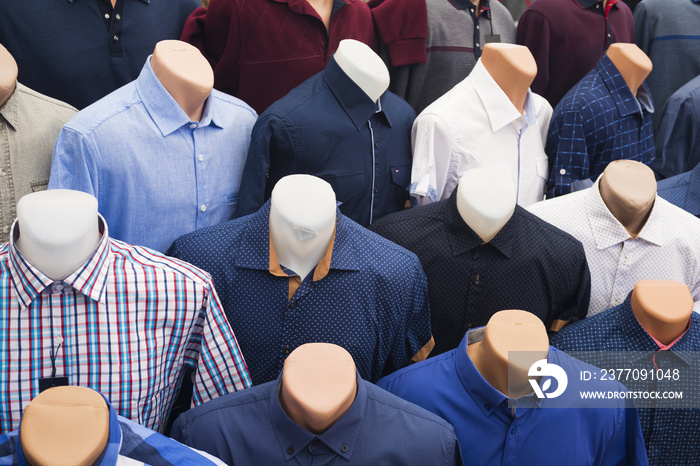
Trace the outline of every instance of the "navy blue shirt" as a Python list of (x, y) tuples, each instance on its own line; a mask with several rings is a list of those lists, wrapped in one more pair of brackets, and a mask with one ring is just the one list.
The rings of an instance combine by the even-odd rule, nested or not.
[(549, 158), (550, 174), (547, 189), (548, 198), (571, 192), (571, 183), (581, 180), (596, 179), (610, 162), (620, 159), (635, 160), (651, 166), (655, 153), (652, 125), (653, 102), (647, 85), (643, 83), (634, 95), (615, 66), (604, 54), (595, 67), (565, 95), (555, 108), (550, 123), (545, 150)]
[(431, 356), (456, 348), (468, 329), (485, 325), (494, 313), (504, 309), (521, 309), (537, 315), (547, 327), (556, 319), (568, 320), (585, 317), (589, 305), (591, 281), (583, 246), (574, 237), (547, 223), (517, 205), (510, 219), (489, 243), (485, 243), (464, 221), (457, 210), (455, 189), (450, 198), (436, 203), (393, 214), (371, 225), (372, 230), (417, 254), (427, 276), (433, 333), (436, 344)]
[[(563, 393), (557, 397), (539, 399), (532, 394), (511, 400), (490, 385), (476, 368), (467, 353), (467, 345), (483, 339), (484, 327), (468, 331), (457, 349), (415, 364), (389, 375), (378, 382), (379, 386), (442, 417), (453, 425), (462, 450), (462, 457), (475, 465), (557, 465), (646, 465), (646, 457), (637, 412), (631, 401), (618, 399), (602, 400), (581, 400), (580, 390), (627, 391), (617, 381), (580, 381), (581, 371), (589, 371), (594, 378), (601, 371), (550, 347), (546, 363), (558, 365), (567, 375), (568, 383)], [(553, 377), (543, 377), (539, 388), (547, 394), (546, 381), (555, 384)]]
[(658, 181), (657, 188), (657, 194), (671, 203), (700, 218), (700, 164), (690, 171)]
[(200, 0), (118, 0), (113, 10), (110, 0), (1, 0), (0, 5), (0, 43), (4, 45), (16, 60), (19, 70), (18, 80), (31, 89), (68, 103), (79, 109), (83, 108), (138, 77), (147, 57), (152, 53), (157, 42), (168, 39), (178, 39), (188, 15), (201, 4)]
[(384, 93), (376, 104), (348, 77), (333, 58), (324, 70), (307, 80), (269, 107), (258, 119), (253, 129), (250, 148), (243, 174), (236, 215), (240, 216), (255, 212), (270, 197), (273, 186), (283, 177), (292, 174), (308, 174), (320, 177), (331, 184), (343, 214), (363, 225), (369, 225), (374, 220), (403, 208), (408, 198), (411, 169), (411, 129), (416, 114), (404, 100), (389, 92)]
[[(557, 334), (551, 337), (551, 344), (564, 351), (591, 352), (589, 361), (602, 368), (621, 368), (654, 370), (659, 369), (665, 370), (679, 368), (679, 380), (660, 379), (655, 382), (624, 381), (632, 391), (637, 384), (648, 390), (683, 392), (683, 399), (675, 402), (698, 406), (698, 388), (700, 384), (700, 361), (696, 352), (700, 351), (700, 315), (692, 311), (689, 329), (668, 351), (662, 351), (653, 339), (641, 325), (633, 313), (629, 296), (622, 304), (589, 318), (565, 327)], [(639, 416), (650, 464), (661, 465), (697, 464), (700, 452), (700, 409), (692, 409), (639, 407)], [(641, 359), (636, 360), (638, 352), (645, 352)], [(625, 357), (630, 352), (635, 352), (633, 356)]]
[(250, 370), (251, 379), (255, 385), (273, 380), (280, 373), (287, 355), (300, 345), (311, 342), (333, 343), (343, 347), (352, 355), (362, 378), (374, 382), (382, 376), (406, 365), (431, 339), (426, 277), (415, 254), (374, 234), (341, 214), (337, 214), (337, 225), (328, 275), (319, 280), (305, 279), (289, 300), (289, 277), (274, 276), (270, 271), (269, 201), (257, 213), (222, 224), (205, 228), (184, 236), (174, 242), (168, 254), (196, 265), (211, 274), (217, 291)]
[(299, 426), (287, 416), (278, 399), (278, 381), (272, 381), (235, 394), (220, 397), (182, 414), (173, 426), (171, 436), (182, 443), (211, 454), (232, 465), (309, 465), (314, 464), (397, 465), (462, 465), (460, 449), (451, 425), (437, 416), (413, 404), (405, 401), (357, 377), (358, 391), (354, 401), (346, 413), (324, 433), (316, 435)]

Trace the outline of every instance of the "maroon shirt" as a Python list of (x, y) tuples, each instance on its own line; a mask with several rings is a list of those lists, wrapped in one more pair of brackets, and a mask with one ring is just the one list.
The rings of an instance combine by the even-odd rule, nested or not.
[(216, 89), (240, 98), (260, 113), (292, 89), (323, 69), (343, 39), (355, 39), (374, 47), (375, 36), (370, 8), (361, 0), (334, 0), (330, 24), (330, 37), (319, 15), (306, 0), (211, 0), (208, 9), (198, 8), (187, 19), (181, 38), (197, 47), (210, 62), (214, 70)]
[(538, 71), (537, 76), (531, 86), (532, 91), (545, 97), (554, 108), (562, 97), (596, 65), (609, 45), (615, 42), (631, 43), (634, 39), (634, 25), (633, 16), (628, 6), (620, 1), (610, 0), (605, 9), (601, 0), (537, 0), (531, 2), (520, 18), (517, 30), (517, 43), (528, 47), (536, 60)]

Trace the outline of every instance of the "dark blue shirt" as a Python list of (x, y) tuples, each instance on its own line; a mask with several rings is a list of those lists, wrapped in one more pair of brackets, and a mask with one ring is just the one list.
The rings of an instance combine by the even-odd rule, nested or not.
[[(682, 391), (685, 399), (677, 402), (697, 405), (700, 382), (700, 361), (695, 352), (700, 351), (700, 315), (692, 311), (690, 326), (685, 334), (667, 351), (660, 351), (657, 344), (641, 325), (633, 313), (629, 296), (622, 304), (589, 318), (565, 327), (551, 338), (551, 344), (564, 351), (590, 352), (591, 362), (602, 368), (658, 369), (689, 368), (680, 372), (679, 380), (660, 379), (655, 383), (644, 383), (644, 388), (662, 391)], [(658, 408), (639, 408), (639, 416), (650, 465), (666, 465), (697, 464), (700, 454), (700, 409)], [(633, 361), (621, 352), (643, 352), (651, 354), (637, 361)], [(632, 391), (635, 380), (624, 381)]]
[(278, 381), (272, 381), (229, 396), (220, 397), (181, 415), (173, 426), (171, 436), (188, 445), (216, 456), (231, 465), (309, 465), (314, 464), (397, 465), (461, 465), (462, 461), (458, 444), (452, 426), (442, 419), (357, 377), (358, 389), (354, 402), (343, 416), (327, 430), (318, 436), (301, 427), (291, 420), (281, 406), (278, 396)]
[(504, 309), (522, 309), (537, 315), (547, 327), (556, 319), (568, 320), (585, 317), (589, 305), (591, 281), (583, 246), (575, 238), (517, 206), (511, 218), (491, 241), (486, 244), (464, 221), (456, 208), (456, 188), (449, 199), (390, 215), (370, 226), (373, 231), (417, 254), (427, 276), (433, 335), (436, 343), (431, 356), (455, 349), (468, 329), (485, 325), (494, 313)]
[[(689, 171), (700, 163), (700, 75), (687, 83), (670, 96), (663, 109), (658, 130), (655, 137), (656, 145), (656, 158), (654, 164), (654, 170), (663, 178), (670, 177)], [(700, 35), (696, 36), (700, 40)]]
[(551, 120), (545, 150), (549, 158), (550, 174), (547, 189), (548, 198), (568, 193), (572, 182), (588, 179), (596, 179), (610, 162), (620, 159), (635, 160), (651, 166), (655, 153), (652, 123), (653, 103), (647, 85), (643, 83), (634, 95), (615, 66), (604, 54), (595, 67), (565, 95), (555, 108)]
[(188, 15), (201, 4), (199, 0), (118, 0), (113, 10), (109, 0), (1, 0), (0, 5), (0, 41), (17, 61), (19, 72), (18, 80), (31, 89), (68, 103), (79, 109), (83, 108), (138, 77), (147, 57), (152, 53), (157, 42), (168, 39), (178, 39)]
[(408, 199), (411, 169), (411, 129), (416, 114), (406, 102), (390, 92), (386, 92), (379, 98), (379, 107), (348, 77), (333, 58), (325, 70), (311, 77), (265, 110), (254, 126), (248, 156), (243, 174), (236, 215), (240, 216), (255, 212), (270, 197), (273, 186), (283, 177), (292, 174), (308, 174), (320, 177), (331, 184), (343, 214), (364, 226), (381, 217), (402, 209)]
[[(466, 345), (482, 340), (484, 328), (469, 330), (457, 349), (415, 364), (389, 375), (378, 382), (379, 386), (442, 417), (453, 425), (462, 449), (462, 457), (475, 465), (626, 465), (646, 465), (646, 459), (637, 412), (629, 400), (582, 400), (579, 394), (584, 384), (590, 390), (625, 391), (622, 385), (614, 381), (593, 381), (582, 384), (579, 379), (582, 371), (589, 371), (595, 377), (597, 369), (550, 347), (546, 362), (560, 366), (567, 374), (568, 386), (559, 397), (539, 399), (532, 395), (510, 400), (489, 384), (475, 367), (467, 353)], [(540, 386), (542, 391), (547, 393), (545, 382), (554, 378), (543, 377)]]
[(700, 218), (700, 165), (696, 165), (696, 167), (691, 171), (667, 178), (658, 182), (657, 187), (657, 194), (671, 203)]
[(289, 301), (289, 278), (276, 276), (270, 272), (269, 237), (269, 201), (259, 211), (254, 214), (186, 235), (175, 241), (168, 254), (184, 260), (209, 272), (248, 365), (254, 385), (274, 380), (281, 371), (286, 356), (299, 346), (311, 342), (327, 342), (342, 346), (352, 355), (361, 377), (374, 382), (384, 375), (402, 367), (431, 340), (426, 278), (415, 254), (374, 234), (341, 214), (338, 217), (329, 273), (320, 280), (304, 279)]

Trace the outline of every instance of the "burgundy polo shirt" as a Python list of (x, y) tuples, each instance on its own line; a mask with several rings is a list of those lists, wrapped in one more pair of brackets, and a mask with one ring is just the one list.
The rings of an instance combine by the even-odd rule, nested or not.
[(260, 114), (270, 105), (292, 89), (323, 69), (343, 39), (355, 39), (375, 47), (375, 38), (372, 17), (368, 6), (361, 0), (334, 0), (330, 24), (330, 36), (317, 11), (305, 0), (211, 0), (208, 9), (198, 8), (187, 19), (180, 39), (195, 45), (210, 62), (214, 70), (216, 89), (235, 96), (246, 102)]
[(538, 71), (537, 76), (531, 86), (532, 91), (545, 97), (554, 108), (562, 97), (596, 65), (609, 45), (615, 42), (630, 43), (634, 41), (634, 25), (633, 16), (628, 6), (619, 0), (610, 0), (605, 8), (601, 0), (537, 0), (530, 3), (523, 13), (519, 21), (517, 31), (517, 43), (528, 47), (536, 60)]

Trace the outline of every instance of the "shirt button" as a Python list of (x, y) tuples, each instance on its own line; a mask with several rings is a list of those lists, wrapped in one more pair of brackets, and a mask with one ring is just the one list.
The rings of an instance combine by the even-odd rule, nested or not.
[(321, 42), (321, 47), (325, 48), (326, 44), (326, 42), (324, 41)]
[(115, 17), (115, 18), (118, 22), (121, 18), (120, 14), (116, 14)]
[(562, 175), (566, 175), (566, 170), (563, 168), (558, 172)]
[(477, 24), (476, 29), (479, 30), (479, 25), (478, 26)]
[(113, 40), (116, 42), (120, 41), (119, 40), (119, 36), (115, 34), (113, 37)]
[(346, 445), (342, 445), (341, 450), (341, 452), (346, 453), (348, 450), (348, 446)]
[(374, 190), (375, 193), (379, 193), (379, 189), (377, 185)]
[(476, 285), (480, 284), (480, 275), (477, 275), (475, 279), (475, 284), (478, 284)]
[(193, 123), (192, 125), (191, 123), (189, 127), (193, 129), (197, 127), (197, 125)]
[(109, 19), (110, 17), (111, 16), (107, 13), (104, 15), (105, 19)]
[(5, 176), (5, 171), (4, 169), (0, 169), (0, 176)]
[(10, 228), (10, 227), (6, 225), (6, 226), (3, 227), (3, 231), (4, 233), (8, 233)]
[(286, 344), (285, 349), (285, 354), (289, 354), (290, 351), (288, 350), (290, 349), (288, 344), (287, 346)]
[(485, 409), (489, 410), (491, 409), (491, 405), (487, 403), (486, 405), (485, 403)]
[(375, 141), (374, 146), (376, 148), (378, 148), (379, 144), (378, 141)]
[(316, 446), (320, 445), (321, 442), (320, 439), (316, 438), (315, 437), (312, 441), (312, 445)]
[(517, 433), (517, 425), (516, 427), (513, 427), (512, 431), (511, 429), (511, 434), (513, 434)]
[(296, 304), (295, 302), (292, 302), (288, 305), (292, 308), (294, 308)]
[(289, 454), (293, 454), (294, 452), (294, 448), (293, 446), (289, 446), (287, 449), (287, 453)]
[(198, 159), (201, 163), (202, 161), (203, 163), (204, 157), (201, 153), (198, 157)]
[(207, 208), (206, 209), (206, 205), (202, 204), (204, 205), (201, 205), (200, 210), (203, 212), (205, 212)]
[(480, 47), (480, 44), (478, 43), (474, 44), (477, 46), (475, 47)]

